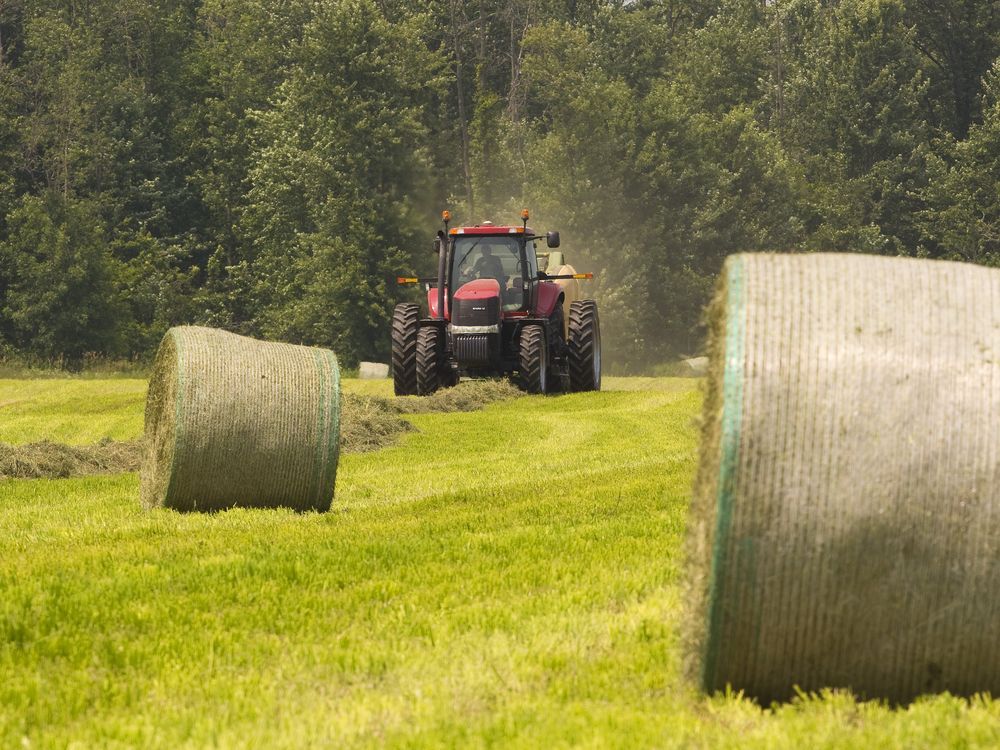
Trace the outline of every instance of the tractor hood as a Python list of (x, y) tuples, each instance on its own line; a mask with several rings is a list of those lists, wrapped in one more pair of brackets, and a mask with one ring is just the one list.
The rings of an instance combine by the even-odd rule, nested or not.
[(465, 284), (458, 289), (455, 295), (455, 300), (465, 299), (468, 300), (483, 299), (491, 297), (498, 297), (500, 294), (500, 285), (497, 280), (490, 278), (473, 280)]
[(456, 291), (452, 305), (452, 320), (453, 330), (463, 330), (469, 333), (483, 333), (499, 329), (501, 311), (500, 284), (494, 279), (488, 278), (471, 281), (465, 284)]

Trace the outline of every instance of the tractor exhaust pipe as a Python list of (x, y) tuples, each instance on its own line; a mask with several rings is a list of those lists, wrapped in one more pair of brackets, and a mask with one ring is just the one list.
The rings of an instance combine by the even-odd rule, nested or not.
[(450, 212), (446, 210), (442, 212), (442, 218), (444, 225), (444, 230), (438, 230), (439, 244), (438, 242), (439, 252), (438, 266), (437, 305), (438, 315), (443, 321), (445, 318), (445, 282), (447, 269), (448, 240), (447, 235), (448, 225), (451, 218)]
[(445, 306), (444, 308), (445, 290), (446, 266), (448, 251), (448, 244), (443, 232), (438, 232), (441, 238), (438, 263), (438, 271), (437, 276), (438, 280), (437, 289), (437, 306), (438, 316), (444, 320)]

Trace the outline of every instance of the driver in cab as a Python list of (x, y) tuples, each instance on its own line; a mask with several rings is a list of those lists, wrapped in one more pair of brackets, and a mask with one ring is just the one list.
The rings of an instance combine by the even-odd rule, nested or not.
[(481, 256), (475, 262), (472, 269), (472, 276), (478, 279), (491, 278), (497, 280), (503, 288), (506, 282), (506, 275), (500, 258), (493, 255), (491, 247), (487, 245), (483, 247)]

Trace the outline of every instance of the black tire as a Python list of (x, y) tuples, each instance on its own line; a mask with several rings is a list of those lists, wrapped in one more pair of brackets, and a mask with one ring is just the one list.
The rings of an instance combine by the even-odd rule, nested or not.
[(419, 305), (412, 303), (399, 303), (394, 309), (391, 332), (391, 358), (395, 396), (417, 394), (416, 358), (417, 340), (419, 325)]
[(416, 371), (417, 395), (430, 395), (441, 387), (441, 354), (440, 337), (441, 332), (436, 326), (424, 326), (418, 331), (416, 350)]
[(601, 341), (598, 311), (596, 302), (591, 299), (571, 302), (569, 321), (569, 339), (568, 343), (570, 384), (573, 391), (599, 391), (601, 386)]
[(548, 385), (548, 343), (543, 325), (526, 325), (521, 331), (519, 349), (519, 375), (518, 384), (521, 389), (528, 393), (546, 393)]
[(441, 372), (441, 387), (447, 388), (456, 386), (460, 381), (460, 377), (458, 371), (451, 368), (442, 366)]

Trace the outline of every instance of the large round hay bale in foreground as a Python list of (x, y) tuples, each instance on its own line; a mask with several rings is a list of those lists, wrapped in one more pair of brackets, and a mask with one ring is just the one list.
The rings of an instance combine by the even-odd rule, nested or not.
[(903, 702), (925, 692), (1000, 693), (1000, 272), (966, 264), (842, 254), (782, 255), (737, 255), (728, 260), (711, 316), (713, 338), (701, 461), (692, 511), (688, 553), (693, 613), (687, 625), (689, 669), (708, 692), (731, 686), (765, 702), (827, 687), (849, 688), (861, 696)]
[(141, 499), (148, 508), (162, 506), (185, 511), (208, 511), (236, 507), (287, 507), (299, 510), (327, 510), (332, 502), (338, 458), (340, 403), (339, 369), (334, 353), (321, 349), (260, 341), (218, 330), (200, 327), (174, 327), (167, 332), (158, 350), (149, 386), (145, 416), (146, 454), (141, 477)]

